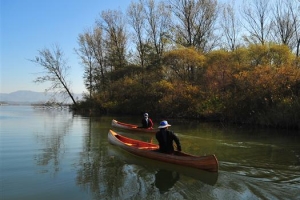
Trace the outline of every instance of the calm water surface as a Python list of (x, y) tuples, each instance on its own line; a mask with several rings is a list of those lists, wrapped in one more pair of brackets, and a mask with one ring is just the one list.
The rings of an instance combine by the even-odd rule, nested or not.
[[(300, 139), (299, 132), (267, 130), (238, 127), (225, 127), (219, 124), (211, 124), (168, 120), (172, 125), (170, 129), (175, 131), (181, 140), (183, 151), (196, 155), (215, 154), (219, 161), (219, 173), (211, 173), (182, 168), (133, 156), (108, 143), (107, 136), (113, 118), (126, 122), (138, 124), (140, 120), (135, 117), (123, 116), (107, 116), (90, 118), (72, 114), (68, 110), (35, 108), (30, 106), (0, 106), (0, 199), (6, 200), (49, 199), (165, 199), (300, 199)], [(156, 142), (152, 134), (133, 134), (129, 132), (113, 129), (124, 135), (146, 141)], [(160, 120), (154, 119), (156, 126)]]

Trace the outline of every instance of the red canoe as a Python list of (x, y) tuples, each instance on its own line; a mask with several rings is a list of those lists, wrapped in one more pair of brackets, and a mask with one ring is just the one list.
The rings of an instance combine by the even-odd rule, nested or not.
[(182, 152), (177, 151), (173, 154), (167, 154), (161, 153), (157, 151), (159, 147), (157, 144), (149, 143), (125, 137), (111, 130), (108, 133), (108, 141), (112, 144), (118, 146), (123, 149), (131, 153), (139, 156), (174, 164), (195, 168), (212, 172), (218, 172), (218, 161), (215, 155), (197, 156), (192, 155)]
[(151, 128), (152, 129), (148, 128), (139, 128), (138, 125), (130, 124), (125, 123), (117, 121), (118, 120), (113, 119), (111, 124), (113, 127), (120, 128), (133, 131), (143, 132), (154, 133), (158, 131), (158, 130)]

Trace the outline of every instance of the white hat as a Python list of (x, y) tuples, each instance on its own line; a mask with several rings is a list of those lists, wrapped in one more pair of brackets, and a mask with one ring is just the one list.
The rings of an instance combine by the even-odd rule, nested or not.
[(168, 124), (168, 122), (164, 120), (165, 121), (161, 121), (160, 124), (161, 125), (157, 128), (165, 128), (170, 126), (172, 125)]

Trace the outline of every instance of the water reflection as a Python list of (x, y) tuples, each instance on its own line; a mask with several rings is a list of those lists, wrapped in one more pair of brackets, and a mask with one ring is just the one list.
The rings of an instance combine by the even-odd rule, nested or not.
[(107, 151), (105, 147), (106, 145), (107, 137), (103, 138), (99, 133), (102, 127), (100, 126), (102, 122), (103, 123), (101, 118), (87, 118), (83, 136), (83, 147), (78, 161), (76, 164), (77, 173), (76, 178), (76, 183), (80, 188), (89, 193), (96, 199), (107, 199), (107, 196), (113, 197), (114, 189), (119, 184), (115, 182), (119, 180), (110, 178), (110, 176), (121, 178), (115, 174), (120, 173), (120, 169), (115, 166), (121, 166), (117, 163), (111, 163), (111, 166), (107, 165), (110, 161), (106, 157)]
[[(122, 150), (117, 147), (111, 145), (109, 146), (108, 147), (108, 152), (109, 156), (115, 158), (113, 159), (118, 159), (128, 164), (132, 164), (136, 165), (141, 166), (150, 171), (159, 171), (155, 174), (157, 177), (157, 173), (159, 173), (158, 176), (162, 176), (162, 172), (166, 172), (165, 176), (169, 176), (169, 180), (177, 180), (173, 182), (173, 186), (180, 177), (180, 175), (186, 176), (202, 182), (209, 185), (213, 185), (216, 184), (218, 177), (218, 173), (212, 172), (208, 172), (203, 170), (187, 167), (177, 165), (158, 161), (140, 157), (131, 154)], [(160, 180), (164, 180), (159, 178), (156, 182), (157, 185), (162, 185), (165, 183), (163, 182), (158, 183), (159, 181)], [(177, 175), (179, 176), (175, 176), (174, 172), (179, 174)], [(167, 184), (170, 185), (172, 184)]]
[[(300, 199), (300, 164), (299, 134), (287, 133), (278, 134), (264, 130), (254, 130), (242, 128), (234, 129), (227, 127), (219, 128), (201, 123), (191, 125), (187, 123), (174, 123), (173, 129), (180, 137), (185, 151), (196, 155), (203, 155), (207, 153), (215, 153), (220, 161), (220, 173), (213, 173), (182, 167), (142, 158), (130, 154), (107, 142), (107, 133), (111, 126), (111, 119), (116, 117), (96, 117), (90, 118), (73, 115), (67, 111), (55, 110), (41, 110), (26, 106), (0, 106), (0, 121), (1, 125), (0, 136), (0, 153), (1, 157), (0, 166), (0, 178), (1, 182), (0, 193), (2, 199), (124, 199), (268, 199)], [(141, 134), (132, 134), (124, 131), (122, 134), (145, 141), (151, 141), (152, 135)], [(121, 120), (130, 122), (127, 117)]]
[(166, 192), (171, 188), (173, 187), (175, 183), (179, 180), (180, 176), (179, 172), (166, 170), (164, 169), (160, 169), (155, 175), (155, 185), (159, 190), (161, 194), (165, 193)]
[[(58, 111), (48, 110), (41, 108), (35, 107), (35, 112), (40, 119), (39, 120), (40, 125), (43, 126), (43, 131), (35, 130), (36, 132), (35, 134), (37, 143), (41, 148), (37, 155), (34, 156), (34, 160), (35, 160), (38, 166), (42, 166), (44, 168), (39, 173), (45, 173), (53, 170), (54, 174), (58, 172), (59, 170), (60, 163), (65, 152), (64, 150), (65, 146), (65, 142), (64, 140), (66, 135), (69, 134), (73, 125), (73, 116), (69, 114), (68, 110), (62, 110)], [(43, 116), (42, 118), (39, 116)]]

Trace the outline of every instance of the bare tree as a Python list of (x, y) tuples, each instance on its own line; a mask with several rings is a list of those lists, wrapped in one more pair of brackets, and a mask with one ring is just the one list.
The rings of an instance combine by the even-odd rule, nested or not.
[(36, 58), (32, 60), (29, 60), (43, 67), (45, 71), (41, 73), (43, 74), (43, 75), (36, 78), (34, 82), (38, 83), (51, 82), (51, 86), (45, 91), (52, 91), (56, 94), (58, 93), (62, 95), (69, 96), (76, 107), (77, 104), (71, 92), (69, 84), (67, 80), (68, 71), (70, 67), (66, 65), (66, 61), (64, 60), (63, 55), (64, 55), (60, 48), (56, 45), (52, 52), (48, 49), (46, 48), (42, 50), (39, 50), (39, 56), (36, 56)]
[(290, 0), (277, 0), (274, 6), (273, 13), (274, 17), (272, 29), (273, 31), (273, 35), (276, 41), (280, 42), (280, 43), (288, 46), (292, 49), (296, 46), (294, 41), (295, 35), (295, 28), (296, 22), (293, 17), (293, 8)]
[(132, 27), (135, 33), (134, 34), (133, 38), (134, 42), (136, 45), (138, 55), (140, 64), (143, 69), (145, 66), (145, 56), (146, 52), (145, 47), (146, 42), (145, 35), (145, 26), (144, 28), (145, 22), (145, 16), (143, 4), (141, 1), (137, 3), (132, 2), (129, 7), (127, 11), (128, 15), (128, 21), (129, 23)]
[(126, 52), (127, 38), (126, 25), (124, 17), (122, 12), (120, 11), (115, 11), (109, 10), (107, 11), (103, 11), (101, 14), (101, 19), (97, 20), (97, 24), (105, 33), (106, 34), (102, 37), (105, 39), (106, 43), (108, 61), (110, 66), (115, 69), (121, 68), (127, 65), (126, 58)]
[(106, 74), (108, 68), (107, 63), (107, 54), (106, 43), (104, 39), (104, 32), (102, 28), (98, 26), (96, 26), (93, 30), (93, 32), (90, 44), (91, 49), (93, 53), (95, 66), (95, 79), (96, 87), (95, 89), (99, 91), (101, 88), (105, 88), (106, 86), (106, 78), (105, 74)]
[(153, 64), (154, 63), (159, 64), (162, 58), (162, 55), (165, 49), (167, 42), (167, 37), (169, 30), (171, 21), (170, 17), (171, 13), (170, 9), (162, 2), (156, 3), (156, 0), (141, 0), (137, 3), (132, 3), (128, 10), (129, 19), (129, 23), (133, 28), (135, 32), (134, 35), (134, 41), (136, 44), (140, 62), (142, 67), (145, 67)]
[(146, 18), (148, 23), (147, 32), (150, 39), (150, 45), (154, 47), (155, 51), (156, 54), (159, 60), (162, 58), (162, 55), (165, 50), (165, 46), (167, 42), (166, 40), (169, 32), (171, 21), (171, 12), (167, 5), (163, 2), (156, 3), (155, 0), (146, 0), (145, 3), (145, 8)]
[(299, 17), (300, 9), (300, 0), (297, 1), (299, 2), (293, 1), (290, 2), (289, 6), (291, 13), (293, 19), (295, 32), (296, 50), (296, 56), (299, 57), (300, 53), (300, 15)]
[(256, 43), (265, 44), (265, 43), (268, 39), (270, 32), (271, 26), (270, 13), (269, 0), (256, 0), (248, 1), (244, 0), (243, 4), (244, 4), (242, 11), (242, 15), (245, 21), (244, 28), (248, 31), (250, 35), (249, 37), (245, 37), (246, 41), (250, 42), (251, 43)]
[(221, 20), (220, 24), (224, 35), (226, 40), (226, 44), (231, 51), (233, 51), (237, 48), (238, 44), (238, 37), (240, 29), (240, 22), (237, 20), (234, 7), (235, 3), (234, 0), (230, 3), (225, 4), (222, 10), (221, 16)]
[(89, 96), (91, 99), (94, 89), (94, 71), (95, 73), (94, 57), (92, 47), (91, 45), (92, 41), (92, 34), (89, 32), (85, 32), (84, 34), (80, 34), (78, 38), (79, 48), (80, 49), (75, 49), (76, 53), (78, 54), (81, 59), (81, 62), (84, 67), (84, 73), (83, 77), (84, 79), (85, 85), (89, 92)]
[(177, 43), (186, 47), (190, 47), (192, 46), (200, 50), (204, 51), (208, 51), (212, 49), (216, 43), (216, 38), (214, 34), (215, 29), (215, 25), (217, 18), (217, 0), (169, 0), (171, 8), (175, 17), (173, 30), (176, 37), (175, 39)]
[(106, 75), (108, 66), (106, 61), (107, 59), (106, 54), (107, 56), (107, 51), (105, 45), (106, 45), (104, 40), (103, 31), (101, 27), (95, 26), (92, 32), (88, 30), (85, 34), (80, 34), (78, 40), (79, 45), (79, 49), (75, 50), (78, 55), (80, 56), (82, 63), (85, 68), (85, 72), (84, 76), (85, 84), (90, 94), (90, 99), (93, 93), (101, 90), (106, 87)]

